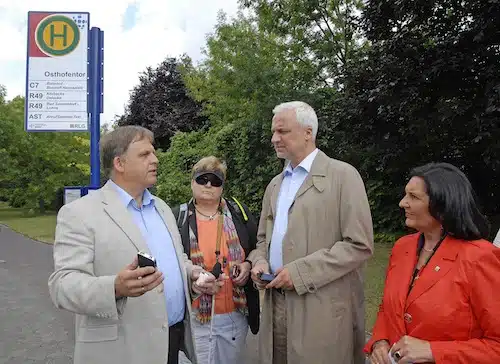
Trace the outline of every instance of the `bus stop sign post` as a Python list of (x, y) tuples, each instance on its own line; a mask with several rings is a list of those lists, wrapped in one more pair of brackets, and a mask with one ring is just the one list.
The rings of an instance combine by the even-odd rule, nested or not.
[(103, 79), (104, 57), (104, 32), (97, 27), (92, 27), (90, 31), (89, 54), (89, 112), (91, 116), (90, 121), (90, 165), (91, 169), (90, 178), (90, 187), (94, 189), (99, 188), (101, 184), (100, 179), (100, 155), (99, 151), (100, 129), (100, 115), (103, 111)]

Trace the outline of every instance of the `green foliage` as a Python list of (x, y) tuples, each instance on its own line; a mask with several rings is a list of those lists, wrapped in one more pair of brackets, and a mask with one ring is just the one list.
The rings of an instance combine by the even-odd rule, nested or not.
[(7, 102), (4, 97), (0, 97), (0, 157), (2, 161), (0, 173), (0, 200), (6, 201), (14, 207), (25, 207), (36, 210), (53, 209), (58, 204), (57, 197), (58, 190), (67, 185), (81, 185), (87, 183), (89, 174), (88, 163), (88, 135), (81, 133), (27, 133), (24, 129), (24, 98), (17, 97)]
[[(274, 176), (282, 170), (282, 162), (277, 159), (270, 142), (272, 110), (279, 103), (296, 99), (306, 101), (321, 111), (323, 105), (335, 97), (336, 92), (320, 75), (326, 75), (327, 67), (318, 74), (318, 69), (326, 63), (317, 64), (309, 55), (311, 47), (303, 36), (302, 43), (292, 44), (288, 41), (293, 34), (275, 30), (269, 20), (270, 14), (263, 11), (244, 15), (240, 13), (237, 18), (229, 21), (221, 14), (214, 32), (207, 40), (206, 59), (200, 66), (183, 71), (185, 83), (192, 96), (203, 105), (205, 114), (210, 120), (210, 129), (203, 134), (197, 133), (191, 138), (181, 137), (183, 141), (178, 144), (175, 136), (170, 150), (161, 158), (161, 163), (167, 165), (168, 174), (164, 173), (160, 176), (158, 190), (168, 201), (179, 203), (176, 193), (185, 198), (184, 193), (188, 194), (184, 187), (175, 187), (180, 183), (189, 183), (189, 178), (181, 177), (182, 173), (189, 176), (190, 168), (201, 157), (213, 154), (225, 160), (228, 166), (228, 182), (225, 193), (240, 198), (256, 213), (260, 212), (261, 202), (265, 187)], [(333, 125), (329, 112), (320, 112), (321, 125), (320, 132), (328, 131)], [(325, 135), (319, 145), (326, 146), (336, 135), (332, 132)], [(308, 22), (303, 28), (313, 28), (314, 24)], [(324, 40), (328, 42), (334, 42), (328, 34)], [(343, 144), (336, 141), (335, 145), (339, 150)], [(330, 60), (329, 65), (337, 64), (338, 60)], [(351, 44), (343, 49), (356, 49)], [(322, 57), (329, 58), (331, 50)], [(340, 32), (341, 26), (333, 31)], [(331, 21), (333, 15), (327, 12)]]
[(496, 1), (401, 1), (241, 0), (241, 6), (250, 12), (229, 22), (222, 16), (213, 34), (207, 41), (206, 59), (202, 64), (182, 73), (190, 94), (203, 105), (205, 114), (211, 121), (210, 131), (169, 149), (173, 156), (180, 155), (175, 148), (182, 148), (182, 155), (193, 158), (180, 160), (181, 169), (171, 162), (172, 176), (163, 175), (159, 183), (174, 186), (180, 175), (190, 171), (184, 166), (209, 153), (224, 157), (230, 166), (228, 192), (247, 199), (254, 211), (258, 211), (263, 190), (268, 182), (281, 168), (269, 143), (271, 111), (276, 103), (302, 98), (316, 109), (320, 119), (319, 146), (331, 156), (348, 161), (359, 169), (366, 183), (376, 231), (400, 231), (404, 224), (398, 204), (403, 192), (408, 173), (413, 167), (432, 161), (445, 161), (455, 164), (467, 173), (490, 215), (499, 211), (500, 143), (499, 110), (500, 80), (497, 70), (500, 63), (496, 37), (500, 30), (500, 24), (496, 20), (500, 14), (500, 4)]
[(259, 29), (278, 35), (284, 44), (287, 57), (292, 64), (303, 65), (300, 77), (305, 87), (342, 89), (343, 77), (350, 65), (358, 61), (362, 55), (367, 44), (362, 35), (362, 30), (359, 26), (360, 11), (363, 5), (363, 1), (357, 0), (337, 0), (333, 1), (317, 0), (241, 0), (240, 3), (246, 8), (252, 9), (257, 15)]
[[(378, 231), (390, 230), (400, 228), (402, 230), (404, 221), (401, 218), (401, 213), (399, 216), (395, 215), (395, 199), (391, 198), (388, 202), (387, 196), (396, 189), (395, 188), (387, 185), (381, 180), (369, 180), (365, 183), (371, 210), (374, 217), (373, 221), (374, 229)], [(397, 199), (400, 194), (395, 193)]]
[[(394, 233), (390, 232), (376, 232), (374, 235), (374, 241), (376, 245), (385, 245), (392, 246), (401, 236), (405, 235), (405, 233), (401, 231), (399, 231)], [(377, 247), (374, 248), (377, 249)]]
[(183, 133), (182, 132), (175, 135), (171, 141), (171, 146), (169, 151), (158, 155), (160, 161), (159, 166), (159, 181), (157, 185), (157, 194), (173, 206), (183, 203), (188, 201), (191, 196), (190, 182), (191, 170), (192, 166), (200, 159), (205, 156), (215, 154), (208, 150), (203, 134), (199, 132)]
[(202, 113), (201, 105), (196, 102), (188, 93), (181, 75), (181, 69), (188, 70), (192, 68), (191, 61), (187, 56), (179, 60), (175, 58), (167, 58), (155, 68), (149, 67), (139, 77), (140, 83), (130, 92), (130, 101), (124, 114), (115, 121), (118, 126), (127, 125), (140, 125), (149, 129), (155, 134), (156, 143), (159, 148), (166, 149), (170, 146), (170, 139), (177, 131), (190, 131), (200, 129), (208, 123)]
[[(192, 137), (181, 136), (182, 142), (177, 143), (178, 136), (174, 137), (172, 146), (160, 162), (168, 165), (169, 174), (161, 174), (157, 191), (171, 191), (179, 191), (182, 187), (174, 189), (180, 175), (185, 173), (189, 187), (190, 169), (199, 158), (213, 154), (225, 160), (228, 166), (228, 182), (225, 193), (240, 197), (256, 212), (260, 211), (261, 198), (266, 184), (281, 168), (280, 163), (276, 159), (270, 143), (271, 110), (285, 90), (292, 91), (284, 58), (280, 56), (280, 45), (275, 38), (259, 33), (252, 22), (241, 17), (228, 24), (222, 16), (215, 32), (207, 41), (207, 60), (197, 68), (184, 73), (186, 84), (195, 99), (203, 103), (206, 115), (210, 118), (211, 128), (205, 133), (193, 133)], [(165, 192), (166, 200), (178, 202), (176, 197)], [(172, 159), (177, 159), (177, 163), (171, 163)], [(256, 68), (264, 72), (255, 72)]]
[(500, 77), (497, 71), (500, 60), (497, 44), (500, 25), (496, 20), (500, 14), (500, 4), (496, 1), (472, 1), (464, 2), (456, 0), (428, 1), (367, 1), (364, 16), (365, 31), (372, 45), (366, 59), (351, 68), (346, 76), (346, 87), (335, 103), (335, 117), (344, 121), (336, 129), (343, 132), (355, 152), (366, 151), (365, 157), (358, 166), (368, 182), (375, 224), (380, 229), (398, 229), (401, 216), (396, 205), (402, 196), (408, 173), (413, 167), (432, 161), (445, 161), (460, 167), (468, 176), (490, 215), (499, 211), (500, 149), (500, 108)]

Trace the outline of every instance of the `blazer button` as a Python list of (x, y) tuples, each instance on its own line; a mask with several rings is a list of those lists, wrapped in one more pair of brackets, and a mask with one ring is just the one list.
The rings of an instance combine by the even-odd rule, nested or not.
[(168, 324), (163, 324), (162, 327), (163, 331), (167, 331), (169, 328)]
[(412, 322), (412, 318), (411, 314), (407, 313), (404, 314), (404, 319), (407, 324), (408, 322), (408, 324)]

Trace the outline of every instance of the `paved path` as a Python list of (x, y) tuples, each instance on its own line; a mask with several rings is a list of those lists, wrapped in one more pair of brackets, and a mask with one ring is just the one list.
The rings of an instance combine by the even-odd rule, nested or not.
[[(74, 344), (74, 316), (68, 312), (56, 309), (53, 305), (48, 293), (47, 280), (53, 269), (52, 252), (52, 246), (47, 244), (34, 241), (14, 232), (0, 224), (0, 364), (71, 364)], [(248, 351), (247, 364), (258, 363), (257, 353), (255, 349)], [(254, 336), (249, 334), (248, 347), (256, 348), (256, 340)]]
[(52, 250), (50, 245), (32, 241), (0, 225), (0, 358), (0, 364), (68, 364), (72, 362), (72, 356), (74, 337), (72, 314), (58, 310), (53, 305), (48, 295), (47, 280), (52, 268)]
[[(47, 244), (34, 241), (14, 232), (0, 224), (0, 364), (71, 364), (74, 344), (74, 321), (72, 313), (56, 309), (53, 305), (48, 294), (47, 281), (53, 268), (52, 253), (52, 246)], [(247, 341), (246, 364), (258, 363), (256, 336), (249, 334)]]

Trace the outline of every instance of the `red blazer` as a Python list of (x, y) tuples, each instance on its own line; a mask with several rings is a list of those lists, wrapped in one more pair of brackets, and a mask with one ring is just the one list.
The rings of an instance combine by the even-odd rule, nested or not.
[(407, 295), (412, 274), (417, 261), (417, 248), (419, 233), (400, 238), (393, 248), (387, 271), (383, 298), (371, 338), (364, 348), (365, 353), (370, 353), (373, 343), (384, 338), (392, 345), (405, 335), (425, 340), (430, 342), (433, 355), (437, 364), (500, 364), (500, 249), (486, 240), (466, 241), (446, 237), (420, 275), (409, 295)]

